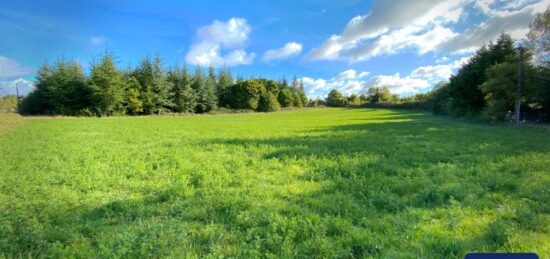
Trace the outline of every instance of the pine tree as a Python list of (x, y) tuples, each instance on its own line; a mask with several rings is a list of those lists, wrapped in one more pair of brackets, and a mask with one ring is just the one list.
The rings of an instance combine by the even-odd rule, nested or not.
[(160, 56), (157, 54), (155, 57), (153, 68), (153, 80), (152, 89), (153, 97), (153, 113), (159, 114), (168, 111), (173, 108), (172, 97), (171, 98), (173, 84), (167, 80), (166, 74), (162, 69)]
[(101, 114), (110, 116), (116, 113), (124, 113), (125, 109), (124, 104), (124, 96), (125, 84), (122, 72), (116, 68), (115, 61), (112, 53), (106, 51), (102, 57), (99, 63), (92, 65), (91, 74), (91, 86), (94, 92), (93, 98), (95, 105)]
[(91, 96), (92, 92), (88, 84), (82, 68), (79, 63), (73, 60), (68, 61), (61, 59), (55, 64), (51, 80), (49, 83), (49, 96), (53, 111), (54, 114), (71, 115), (78, 115), (83, 110), (91, 105)]
[(218, 99), (218, 103), (220, 107), (228, 107), (229, 105), (229, 99), (230, 89), (233, 84), (233, 80), (231, 74), (228, 70), (223, 69), (219, 71), (218, 80), (216, 90), (217, 95)]
[(126, 85), (127, 86), (126, 93), (126, 107), (129, 114), (136, 115), (142, 112), (143, 110), (143, 104), (140, 98), (140, 91), (141, 87), (138, 80), (133, 76), (131, 76), (127, 78)]
[(176, 68), (169, 72), (168, 79), (173, 85), (173, 95), (174, 110), (177, 112), (194, 112), (196, 105), (196, 98), (195, 93), (191, 87), (192, 80), (190, 76), (186, 67), (180, 68), (176, 66)]
[(52, 67), (46, 62), (40, 66), (37, 72), (36, 81), (34, 85), (35, 86), (35, 90), (29, 94), (25, 99), (24, 97), (22, 104), (20, 108), (20, 112), (24, 114), (36, 115), (37, 114), (53, 114), (53, 106), (51, 102), (52, 98), (50, 97), (51, 93), (51, 89), (53, 74), (54, 72)]
[(143, 112), (146, 114), (152, 114), (155, 108), (153, 94), (154, 75), (153, 68), (153, 63), (150, 57), (146, 56), (141, 60), (139, 65), (133, 73), (132, 73), (139, 82), (141, 87), (140, 92), (140, 99), (142, 103), (143, 107)]
[(196, 100), (196, 105), (195, 112), (202, 113), (210, 111), (216, 108), (216, 103), (217, 101), (215, 97), (215, 82), (212, 82), (212, 79), (208, 77), (204, 77), (202, 74), (202, 70), (200, 67), (196, 67), (193, 79), (192, 87), (196, 94), (197, 99)]

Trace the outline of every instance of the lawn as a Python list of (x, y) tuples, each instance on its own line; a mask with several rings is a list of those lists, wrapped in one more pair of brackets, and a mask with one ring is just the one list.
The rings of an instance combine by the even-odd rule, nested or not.
[(243, 258), (266, 257), (317, 257), (458, 258), (471, 251), (537, 252), (541, 258), (550, 258), (550, 130), (540, 126), (517, 127), (466, 122), (433, 116), (419, 112), (364, 109), (334, 109), (325, 108), (264, 114), (102, 118), (27, 118), (0, 132), (0, 257), (34, 256), (41, 257), (234, 257)]

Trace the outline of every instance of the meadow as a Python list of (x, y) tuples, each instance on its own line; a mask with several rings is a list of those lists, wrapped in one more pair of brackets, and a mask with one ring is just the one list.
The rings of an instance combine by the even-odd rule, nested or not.
[(459, 258), (472, 251), (537, 252), (541, 258), (550, 258), (550, 130), (543, 126), (513, 126), (476, 123), (434, 116), (422, 112), (373, 109), (318, 108), (284, 112), (190, 116), (162, 116), (91, 118), (31, 118), (12, 120), (10, 128), (0, 131), (0, 257), (99, 257), (106, 258), (169, 257), (304, 258), (308, 257)]

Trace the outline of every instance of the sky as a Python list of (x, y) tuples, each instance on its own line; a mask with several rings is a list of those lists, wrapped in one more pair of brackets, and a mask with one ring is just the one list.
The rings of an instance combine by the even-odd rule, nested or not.
[(106, 49), (114, 51), (121, 69), (133, 66), (146, 55), (160, 54), (164, 66), (186, 63), (191, 68), (197, 65), (229, 68), (234, 75), (290, 80), (295, 76), (303, 80), (309, 98), (324, 97), (331, 89), (337, 89), (346, 95), (366, 93), (369, 88), (387, 86), (393, 93), (403, 96), (426, 92), (439, 82), (447, 80), (483, 44), (495, 39), (503, 32), (509, 33), (517, 40), (523, 38), (536, 14), (544, 11), (550, 4), (550, 0), (309, 0), (294, 1), (288, 0), (271, 1), (255, 0), (210, 1), (164, 0), (153, 1), (137, 0), (83, 0), (79, 1), (41, 0), (0, 0), (0, 94), (13, 94), (17, 85), (23, 94), (31, 91), (37, 68), (46, 61), (52, 62), (60, 57), (76, 59), (87, 70), (92, 60)]

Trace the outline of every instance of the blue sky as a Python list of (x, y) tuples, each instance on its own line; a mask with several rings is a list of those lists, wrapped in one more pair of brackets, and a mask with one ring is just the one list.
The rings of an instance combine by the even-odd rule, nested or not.
[(180, 64), (226, 66), (236, 75), (289, 79), (296, 75), (304, 81), (309, 97), (323, 96), (332, 89), (338, 89), (346, 94), (366, 92), (369, 87), (388, 86), (393, 93), (405, 95), (428, 91), (438, 82), (446, 79), (482, 44), (495, 38), (503, 31), (509, 32), (518, 39), (524, 36), (535, 14), (544, 11), (550, 0), (387, 0), (371, 1), (349, 0), (255, 1), (138, 1), (120, 0), (72, 1), (2, 0), (0, 8), (0, 85), (3, 93), (12, 93), (16, 84), (26, 91), (31, 90), (36, 68), (46, 60), (53, 61), (61, 56), (78, 60), (86, 69), (93, 58), (107, 47), (115, 52), (121, 68), (135, 64), (143, 55), (159, 53), (165, 65)]

